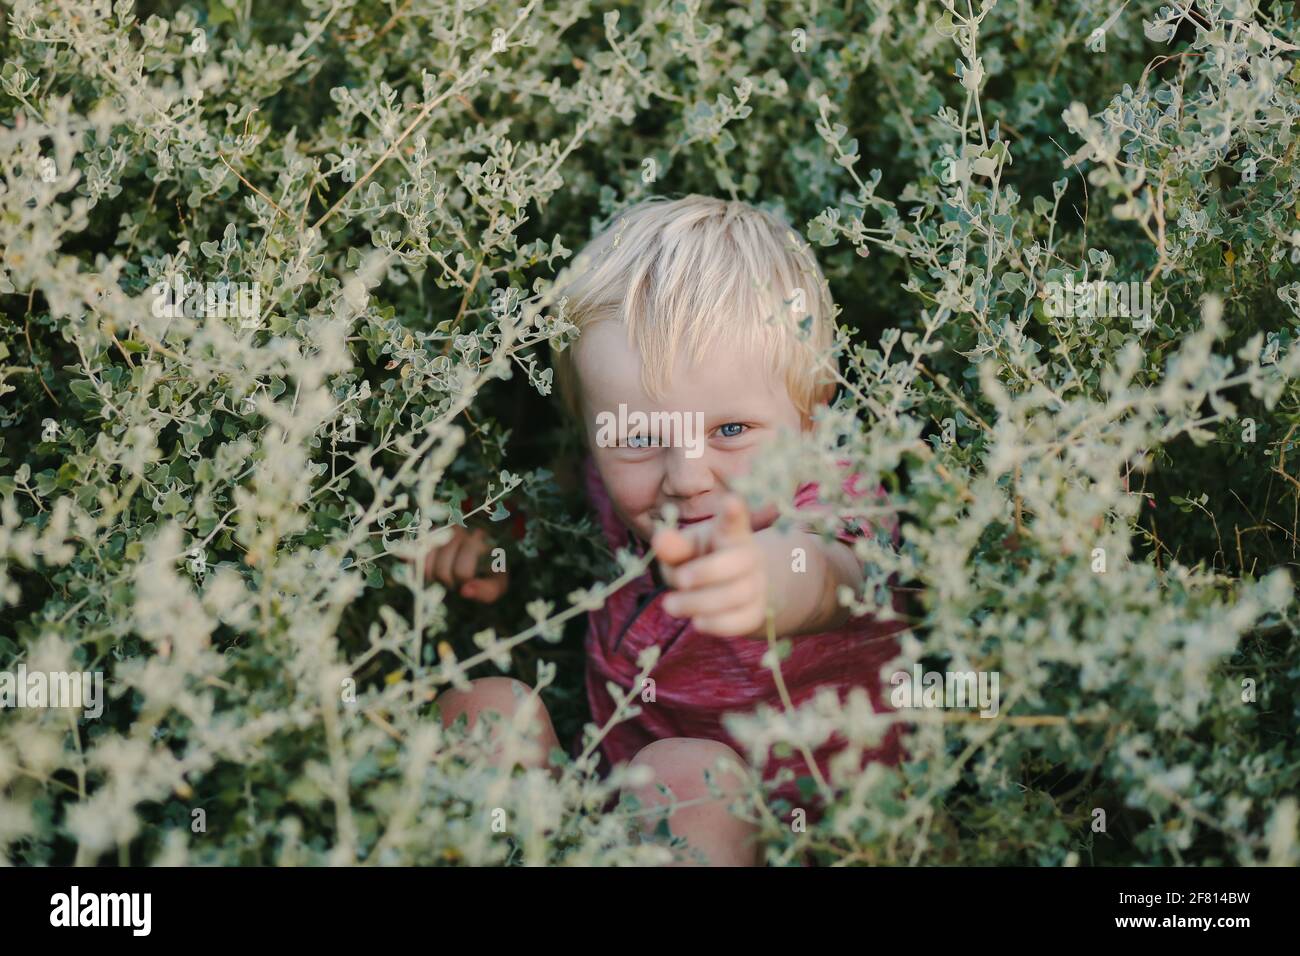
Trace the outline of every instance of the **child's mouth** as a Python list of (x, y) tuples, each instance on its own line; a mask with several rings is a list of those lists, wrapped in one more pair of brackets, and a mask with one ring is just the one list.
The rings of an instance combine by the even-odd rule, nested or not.
[(679, 524), (684, 525), (694, 524), (708, 520), (709, 520), (714, 516), (710, 515), (694, 518), (678, 518)]

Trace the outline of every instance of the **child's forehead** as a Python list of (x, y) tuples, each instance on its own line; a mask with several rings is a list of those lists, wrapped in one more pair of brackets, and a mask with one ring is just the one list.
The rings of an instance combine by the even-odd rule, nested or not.
[[(733, 343), (720, 343), (703, 354), (697, 362), (690, 362), (685, 347), (678, 348), (667, 386), (670, 394), (660, 398), (676, 399), (697, 405), (714, 405), (723, 400), (753, 399), (785, 396), (785, 385), (774, 377), (764, 357)], [(628, 340), (625, 326), (613, 321), (596, 323), (586, 329), (577, 343), (576, 364), (581, 391), (588, 400), (636, 403), (652, 405), (656, 404), (645, 388), (641, 358)]]
[(576, 366), (585, 385), (589, 381), (594, 384), (602, 380), (625, 378), (628, 374), (639, 375), (641, 363), (634, 349), (628, 341), (625, 327), (614, 321), (601, 321), (585, 328), (575, 346)]

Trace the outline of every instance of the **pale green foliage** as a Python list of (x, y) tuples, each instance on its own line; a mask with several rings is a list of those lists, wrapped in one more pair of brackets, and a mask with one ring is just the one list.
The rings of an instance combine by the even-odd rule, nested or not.
[[(871, 574), (857, 607), (886, 605), (889, 581), (915, 589), (914, 615), (897, 664), (1001, 673), (999, 717), (936, 710), (873, 714), (862, 697), (730, 718), (755, 764), (773, 747), (815, 746), (834, 732), (868, 747), (894, 722), (908, 726), (908, 758), (899, 769), (842, 767), (826, 784), (831, 813), (803, 833), (755, 790), (735, 807), (760, 823), (771, 858), (880, 863), (1297, 862), (1295, 790), (1298, 786), (1294, 472), (1300, 236), (1296, 23), (1263, 16), (1255, 3), (1013, 3), (648, 3), (631, 11), (593, 3), (309, 0), (286, 11), (221, 0), (159, 12), (149, 4), (16, 2), (0, 35), (0, 359), (0, 668), (105, 670), (112, 699), (100, 722), (56, 710), (5, 710), (0, 728), (0, 844), (15, 862), (394, 863), (620, 863), (664, 861), (666, 850), (630, 837), (631, 805), (604, 810), (627, 776), (595, 777), (596, 726), (557, 776), (487, 767), (485, 726), (441, 728), (432, 695), (559, 640), (645, 563), (596, 553), (591, 525), (541, 516), (510, 560), (534, 570), (504, 617), (450, 599), (405, 564), (468, 519), (505, 519), (504, 501), (553, 505), (547, 469), (507, 470), (520, 426), (554, 419), (516, 413), (553, 402), (545, 344), (572, 336), (552, 282), (601, 221), (646, 194), (702, 190), (783, 210), (814, 244), (841, 303), (841, 397), (808, 438), (767, 456), (742, 491), (798, 476), (834, 489), (837, 458), (890, 487), (903, 542), (862, 541)], [(1150, 329), (1126, 317), (1053, 317), (1043, 310), (1050, 283), (1150, 280), (1155, 302)], [(257, 316), (159, 315), (152, 286), (178, 276), (258, 287)], [(530, 657), (539, 689), (572, 695), (582, 682), (544, 655)], [(1155, 481), (1159, 529), (1138, 482)], [(1105, 835), (1089, 829), (1098, 806), (1112, 823)], [(522, 742), (503, 727), (506, 756)]]

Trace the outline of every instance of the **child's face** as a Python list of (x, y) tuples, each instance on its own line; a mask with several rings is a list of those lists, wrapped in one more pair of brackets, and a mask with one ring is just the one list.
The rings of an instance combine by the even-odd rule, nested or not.
[[(577, 345), (576, 363), (589, 446), (617, 516), (641, 539), (648, 542), (653, 534), (653, 524), (669, 503), (677, 506), (681, 526), (711, 518), (733, 480), (748, 471), (761, 449), (783, 429), (799, 431), (805, 424), (782, 382), (774, 380), (762, 363), (722, 348), (693, 367), (676, 364), (662, 402), (656, 402), (642, 390), (640, 357), (628, 346), (625, 330), (618, 322), (603, 321), (588, 327)], [(681, 412), (682, 434), (650, 434), (648, 447), (627, 447), (628, 434), (618, 432), (616, 447), (603, 447), (597, 416), (607, 412), (604, 422), (618, 421), (620, 403), (626, 406), (625, 420), (635, 421), (635, 412), (643, 412), (651, 422), (653, 413)], [(776, 507), (766, 502), (751, 518), (756, 531), (775, 521)], [(698, 412), (702, 414), (702, 435), (693, 434)]]

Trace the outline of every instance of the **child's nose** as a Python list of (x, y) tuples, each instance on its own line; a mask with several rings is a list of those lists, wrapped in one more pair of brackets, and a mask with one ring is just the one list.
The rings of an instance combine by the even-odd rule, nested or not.
[(666, 458), (663, 491), (665, 495), (678, 498), (687, 498), (710, 491), (714, 486), (714, 477), (706, 455), (691, 457), (688, 453), (691, 449), (683, 447), (669, 447), (664, 450)]

